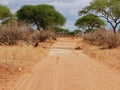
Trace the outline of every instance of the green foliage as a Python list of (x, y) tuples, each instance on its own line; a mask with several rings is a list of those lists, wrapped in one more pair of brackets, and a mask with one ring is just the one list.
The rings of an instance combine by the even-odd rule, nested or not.
[(79, 30), (76, 30), (69, 32), (70, 33), (68, 34), (73, 36), (81, 33), (83, 31)]
[(12, 14), (11, 13), (10, 9), (8, 7), (0, 5), (0, 20), (3, 20), (7, 18), (11, 17)]
[(53, 6), (45, 4), (41, 4), (39, 5), (34, 6), (30, 5), (26, 5), (22, 7), (17, 11), (17, 15), (18, 19), (23, 21), (27, 23), (35, 24), (38, 28), (40, 31), (40, 28), (42, 28), (46, 30), (47, 29), (49, 29), (56, 26), (60, 26), (64, 25), (64, 24), (66, 21), (65, 17), (54, 8)]
[(34, 9), (32, 5), (23, 5), (25, 6), (21, 7), (22, 8), (18, 10), (17, 13), (18, 20), (25, 21), (23, 22), (29, 23), (33, 23), (33, 18), (32, 20), (33, 13), (33, 9)]
[(82, 32), (81, 30), (77, 30), (71, 31), (68, 29), (63, 28), (59, 27), (55, 27), (54, 29), (56, 34), (61, 35), (73, 35), (71, 36), (78, 34)]
[(69, 32), (68, 35), (70, 35), (74, 36), (76, 33), (73, 31)]
[(63, 28), (59, 27), (55, 27), (54, 29), (56, 34), (61, 35), (67, 35), (71, 32), (69, 31), (71, 30)]
[(12, 23), (17, 21), (16, 15), (11, 15), (11, 17), (3, 21), (1, 24), (7, 24)]
[(75, 34), (78, 34), (82, 32), (81, 30), (74, 30)]
[(94, 0), (90, 3), (91, 4), (83, 9), (84, 10), (79, 11), (80, 16), (82, 14), (91, 13), (95, 13), (93, 14), (97, 13), (98, 15), (102, 17), (112, 26), (114, 33), (116, 33), (117, 26), (119, 26), (120, 22), (120, 0)]
[(104, 21), (100, 19), (100, 18), (95, 15), (91, 14), (88, 14), (78, 19), (75, 24), (77, 26), (80, 28), (85, 28), (88, 30), (86, 31), (91, 31), (95, 29), (105, 25)]

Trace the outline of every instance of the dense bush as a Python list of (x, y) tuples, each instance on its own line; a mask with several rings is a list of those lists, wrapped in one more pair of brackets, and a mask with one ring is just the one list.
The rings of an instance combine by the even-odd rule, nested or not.
[(90, 43), (91, 44), (95, 45), (100, 46), (103, 48), (108, 48), (109, 49), (118, 47), (120, 44), (120, 33), (118, 33), (114, 34), (114, 33), (110, 31), (100, 30), (102, 31), (97, 31), (89, 33), (84, 35), (84, 40)]
[(52, 32), (47, 31), (43, 31), (31, 30), (33, 29), (29, 26), (25, 26), (24, 24), (15, 23), (10, 24), (1, 26), (0, 27), (0, 45), (13, 45), (17, 44), (18, 41), (23, 41), (29, 43), (27, 42), (32, 42), (34, 43), (36, 41), (43, 42), (50, 38), (51, 37), (53, 38), (54, 36)]
[(35, 41), (44, 42), (48, 39), (54, 39), (55, 41), (56, 38), (54, 34), (52, 32), (48, 31), (36, 31), (38, 30), (34, 31), (34, 33), (32, 35), (32, 41)]
[(15, 45), (18, 40), (25, 40), (26, 39), (25, 34), (23, 31), (24, 30), (20, 30), (22, 29), (16, 25), (12, 26), (14, 25), (4, 25), (6, 26), (2, 26), (0, 29), (0, 43), (2, 44), (11, 45)]

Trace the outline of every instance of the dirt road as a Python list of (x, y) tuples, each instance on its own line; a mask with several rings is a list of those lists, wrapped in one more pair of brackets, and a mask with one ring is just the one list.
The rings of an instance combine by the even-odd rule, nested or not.
[(41, 61), (41, 62), (37, 64), (29, 74), (23, 76), (17, 84), (15, 90), (120, 90), (120, 75), (110, 70), (104, 66), (100, 64), (96, 61), (92, 60), (81, 52), (80, 51), (76, 51), (73, 49), (76, 43), (73, 41), (59, 41), (53, 45), (50, 52), (48, 56)]

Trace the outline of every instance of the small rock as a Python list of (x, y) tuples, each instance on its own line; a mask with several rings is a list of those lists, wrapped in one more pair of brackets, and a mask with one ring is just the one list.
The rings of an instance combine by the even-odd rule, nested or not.
[(80, 50), (81, 48), (80, 47), (76, 47), (75, 50)]

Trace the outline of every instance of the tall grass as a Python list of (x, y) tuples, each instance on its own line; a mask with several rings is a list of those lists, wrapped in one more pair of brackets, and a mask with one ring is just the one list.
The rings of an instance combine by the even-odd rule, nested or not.
[(85, 35), (84, 36), (84, 40), (90, 43), (91, 44), (99, 46), (101, 46), (101, 48), (103, 48), (110, 49), (115, 48), (119, 46), (120, 46), (120, 33), (118, 33), (114, 34), (114, 33), (110, 31), (100, 30), (102, 31), (97, 31), (89, 33)]
[(0, 68), (1, 66), (3, 67), (16, 68), (20, 68), (24, 67), (22, 68), (29, 67), (31, 65), (36, 64), (34, 63), (39, 62), (44, 55), (47, 54), (48, 49), (43, 49), (42, 47), (34, 48), (30, 46), (24, 46), (20, 47), (16, 46), (8, 47), (10, 46), (0, 46)]

